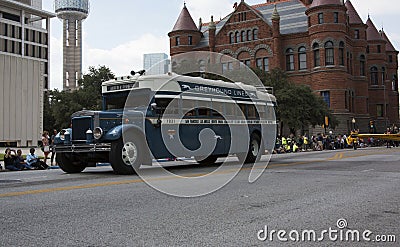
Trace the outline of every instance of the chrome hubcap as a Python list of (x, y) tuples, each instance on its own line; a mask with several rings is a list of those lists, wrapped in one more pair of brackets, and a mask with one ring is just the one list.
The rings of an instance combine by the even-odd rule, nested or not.
[(132, 142), (129, 142), (125, 143), (122, 149), (122, 159), (126, 165), (133, 165), (137, 159), (138, 153), (137, 146)]

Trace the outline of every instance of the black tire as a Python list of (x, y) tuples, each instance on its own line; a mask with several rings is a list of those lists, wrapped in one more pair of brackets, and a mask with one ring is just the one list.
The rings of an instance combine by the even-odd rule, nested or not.
[(240, 163), (246, 163), (244, 164), (250, 163), (254, 163), (260, 160), (262, 152), (260, 151), (262, 150), (261, 139), (259, 135), (255, 133), (252, 133), (250, 137), (249, 147), (247, 153), (243, 153), (237, 154), (237, 156), (239, 159)]
[(78, 159), (74, 157), (74, 154), (61, 153), (57, 153), (56, 157), (56, 161), (61, 169), (65, 172), (68, 173), (79, 173), (83, 171), (86, 167), (86, 164), (82, 164)]
[(125, 144), (121, 138), (115, 142), (111, 143), (110, 162), (112, 167), (115, 173), (122, 175), (130, 175), (135, 174), (135, 169), (139, 169), (142, 163), (143, 150), (142, 146), (140, 142), (141, 138), (136, 135), (127, 135), (123, 138), (125, 138)]
[(197, 157), (196, 155), (195, 159), (197, 163), (198, 162), (201, 165), (211, 165), (215, 163), (218, 158), (217, 156), (212, 156), (212, 155), (205, 158), (203, 157)]

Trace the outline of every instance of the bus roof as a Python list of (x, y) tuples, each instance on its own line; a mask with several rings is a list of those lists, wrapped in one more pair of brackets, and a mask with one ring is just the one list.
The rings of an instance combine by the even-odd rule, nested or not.
[(167, 73), (169, 74), (134, 76), (118, 77), (112, 80), (107, 81), (102, 84), (102, 90), (103, 94), (106, 94), (115, 92), (128, 91), (141, 88), (148, 88), (154, 91), (162, 91), (183, 92), (186, 87), (190, 88), (190, 86), (197, 85), (213, 89), (224, 88), (238, 90), (244, 90), (248, 92), (252, 92), (256, 94), (257, 98), (272, 101), (276, 101), (274, 96), (266, 91), (265, 89), (261, 90), (253, 86), (238, 82), (233, 83), (220, 80), (212, 80), (199, 77), (193, 77), (180, 75), (173, 73)]

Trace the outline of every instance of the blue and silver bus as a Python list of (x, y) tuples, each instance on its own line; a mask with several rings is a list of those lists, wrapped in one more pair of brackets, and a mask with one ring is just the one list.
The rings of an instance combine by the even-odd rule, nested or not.
[(56, 159), (61, 169), (68, 173), (79, 173), (87, 167), (92, 167), (99, 163), (110, 163), (116, 174), (132, 174), (143, 165), (152, 165), (154, 160), (187, 157), (194, 158), (199, 164), (212, 164), (220, 157), (237, 156), (242, 163), (253, 163), (258, 161), (263, 153), (274, 147), (276, 125), (274, 108), (276, 104), (275, 97), (267, 90), (237, 82), (227, 82), (179, 75), (172, 73), (162, 75), (137, 75), (113, 79), (102, 83), (103, 111), (92, 111), (86, 110), (74, 113), (71, 120), (72, 126), (58, 135), (56, 139)]

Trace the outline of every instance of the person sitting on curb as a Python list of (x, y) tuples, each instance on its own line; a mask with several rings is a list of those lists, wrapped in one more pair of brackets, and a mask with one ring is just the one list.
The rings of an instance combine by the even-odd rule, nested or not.
[(17, 151), (17, 156), (15, 157), (15, 161), (16, 165), (17, 165), (23, 169), (31, 170), (34, 169), (33, 167), (27, 164), (22, 156), (22, 151), (23, 150), (19, 149)]
[(41, 162), (39, 158), (35, 153), (35, 149), (33, 148), (30, 149), (30, 154), (27, 155), (26, 159), (26, 163), (30, 166), (40, 170), (45, 170), (49, 168), (49, 166), (45, 163), (42, 160)]
[[(16, 155), (15, 150), (10, 150), (12, 149), (8, 148), (5, 151), (4, 162), (6, 170), (7, 169), (11, 171), (20, 171), (22, 170), (15, 161)], [(13, 153), (15, 154), (12, 154)]]

